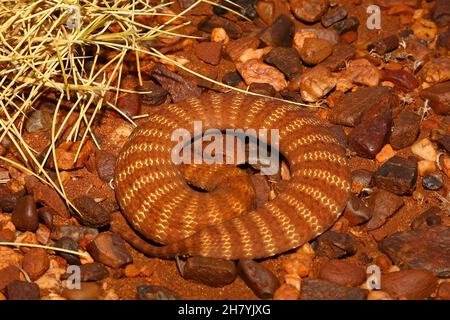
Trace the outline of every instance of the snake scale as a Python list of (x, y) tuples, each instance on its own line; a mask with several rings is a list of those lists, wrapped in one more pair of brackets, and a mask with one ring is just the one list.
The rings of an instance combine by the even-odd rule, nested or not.
[[(350, 190), (350, 174), (344, 149), (328, 127), (310, 112), (287, 103), (239, 94), (208, 94), (171, 105), (152, 115), (142, 124), (135, 129), (125, 143), (117, 159), (114, 183), (117, 199), (124, 215), (131, 226), (145, 238), (158, 244), (151, 244), (141, 238), (124, 237), (141, 251), (151, 256), (171, 259), (180, 256), (202, 256), (227, 259), (255, 259), (276, 255), (297, 247), (314, 238), (332, 226), (346, 205)], [(289, 165), (291, 176), (289, 180), (283, 180), (281, 191), (274, 199), (255, 209), (251, 200), (254, 190), (245, 171), (239, 169), (223, 171), (218, 167), (213, 165), (202, 173), (186, 170), (171, 161), (171, 151), (174, 145), (170, 135), (176, 128), (185, 128), (192, 131), (192, 121), (202, 121), (204, 130), (215, 128), (222, 130), (230, 128), (274, 128), (279, 130), (279, 150)], [(189, 185), (189, 178), (208, 192), (200, 192)]]

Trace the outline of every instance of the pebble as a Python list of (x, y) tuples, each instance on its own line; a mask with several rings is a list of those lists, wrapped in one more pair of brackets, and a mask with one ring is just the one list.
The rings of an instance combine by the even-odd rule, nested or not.
[(83, 225), (88, 227), (97, 228), (103, 227), (109, 225), (111, 221), (111, 217), (110, 213), (106, 210), (93, 199), (87, 196), (83, 195), (78, 197), (73, 200), (73, 204), (77, 207), (80, 212), (81, 213), (76, 215), (77, 220)]
[(421, 117), (415, 113), (407, 110), (402, 110), (398, 115), (393, 121), (393, 129), (390, 138), (390, 143), (395, 150), (402, 149), (411, 145), (415, 142), (417, 137), (419, 133), (420, 127)]
[(369, 206), (359, 198), (352, 194), (348, 202), (343, 214), (345, 218), (349, 221), (350, 226), (354, 226), (362, 224), (368, 221), (371, 217), (371, 213)]
[(241, 56), (243, 55), (246, 50), (251, 49), (257, 49), (259, 45), (260, 42), (258, 38), (253, 36), (248, 36), (236, 40), (230, 41), (225, 48), (225, 52), (228, 57), (234, 62), (235, 62), (239, 61)]
[(20, 271), (16, 266), (12, 265), (11, 265), (4, 268), (0, 269), (0, 291), (3, 291), (11, 281), (20, 280), (20, 276), (21, 272)]
[(281, 71), (288, 79), (292, 79), (301, 72), (301, 63), (300, 56), (294, 48), (280, 47), (274, 47), (264, 58), (264, 62), (275, 67)]
[(50, 130), (51, 129), (52, 119), (52, 115), (44, 111), (40, 110), (34, 110), (29, 116), (25, 123), (25, 130), (30, 133), (34, 133), (40, 131)]
[(445, 50), (450, 50), (450, 29), (445, 32), (439, 34), (437, 40), (436, 44), (438, 48), (447, 49)]
[(276, 94), (276, 92), (272, 85), (268, 83), (258, 83), (254, 82), (248, 87), (248, 91), (260, 94), (271, 97), (274, 97)]
[(6, 289), (6, 293), (8, 297), (8, 300), (39, 300), (40, 295), (40, 291), (38, 286), (34, 283), (25, 282), (23, 281), (15, 280), (8, 284)]
[(124, 266), (132, 262), (132, 258), (131, 255), (127, 249), (123, 240), (118, 234), (110, 232), (105, 232), (100, 234), (92, 241), (91, 241), (87, 247), (88, 251), (94, 259), (96, 261), (104, 264), (110, 267), (115, 268), (119, 268)]
[(243, 79), (242, 78), (237, 72), (229, 72), (223, 75), (222, 82), (227, 85), (232, 86), (236, 86), (240, 83), (241, 83)]
[(335, 23), (344, 19), (345, 19), (348, 13), (346, 9), (342, 6), (336, 6), (332, 8), (331, 8), (322, 16), (321, 21), (322, 25), (327, 28), (334, 24)]
[(418, 161), (418, 172), (419, 176), (424, 176), (428, 174), (433, 173), (437, 171), (437, 168), (436, 161), (423, 160), (419, 160), (421, 161)]
[(420, 94), (422, 98), (429, 100), (429, 105), (435, 113), (446, 115), (450, 115), (450, 81), (445, 81), (447, 82), (440, 83), (430, 87), (422, 90)]
[(168, 92), (160, 85), (151, 80), (142, 81), (142, 85), (136, 87), (136, 89), (139, 93), (141, 97), (141, 101), (144, 105), (155, 106), (159, 105), (165, 102)]
[(320, 20), (323, 15), (327, 10), (329, 6), (329, 0), (292, 0), (290, 3), (290, 8), (295, 17), (303, 22), (312, 23)]
[(370, 204), (372, 211), (371, 215), (372, 217), (367, 225), (367, 230), (373, 230), (377, 229), (386, 223), (387, 219), (396, 213), (404, 204), (402, 197), (396, 195), (390, 192), (383, 190), (378, 190), (372, 194), (370, 200)]
[(110, 153), (102, 150), (97, 150), (95, 153), (95, 162), (97, 173), (100, 179), (104, 181), (109, 183), (114, 177), (115, 165), (116, 161), (116, 157)]
[(52, 229), (53, 227), (53, 216), (51, 212), (46, 206), (37, 209), (39, 219), (40, 219), (47, 228)]
[(380, 248), (393, 260), (395, 264), (405, 268), (416, 269), (426, 269), (430, 271), (437, 277), (450, 277), (450, 227), (439, 225), (435, 225), (427, 228), (403, 232), (399, 232), (385, 238), (382, 242)]
[(398, 48), (399, 44), (399, 37), (396, 35), (391, 35), (377, 40), (369, 45), (367, 49), (370, 51), (373, 51), (381, 55), (383, 55), (394, 50)]
[[(130, 118), (132, 118), (140, 114), (141, 110), (141, 96), (139, 93), (135, 92), (126, 92), (126, 93), (119, 95), (116, 106), (117, 108)], [(132, 88), (128, 90), (136, 90), (136, 86)]]
[(412, 222), (410, 226), (412, 230), (415, 230), (428, 227), (430, 226), (437, 225), (441, 224), (442, 220), (440, 216), (438, 215), (441, 211), (442, 210), (438, 207), (430, 207), (430, 208), (423, 212), (415, 218)]
[(373, 113), (374, 110), (382, 108), (384, 106), (389, 106), (392, 110), (398, 105), (399, 101), (398, 97), (393, 92), (390, 88), (378, 86), (376, 87), (362, 88), (345, 95), (336, 105), (329, 114), (329, 120), (333, 123), (348, 126), (355, 126), (359, 124), (366, 113)]
[(276, 290), (280, 285), (280, 284), (276, 276), (271, 272), (256, 262), (252, 260), (239, 260), (237, 267), (239, 275), (242, 279), (249, 287), (255, 295), (262, 299), (268, 299), (272, 298)]
[(182, 268), (180, 268), (180, 272), (185, 279), (189, 279), (213, 287), (221, 287), (231, 283), (234, 281), (237, 275), (237, 269), (234, 261), (197, 256), (195, 256), (188, 259)]
[(213, 28), (213, 30), (211, 32), (211, 41), (214, 42), (219, 42), (223, 44), (227, 44), (230, 40), (228, 35), (227, 34), (225, 29), (221, 28)]
[(18, 200), (12, 214), (12, 221), (17, 229), (23, 231), (28, 231), (35, 232), (39, 225), (39, 220), (36, 208), (36, 206), (33, 196), (27, 195), (19, 199)]
[(300, 277), (308, 277), (312, 269), (313, 263), (313, 259), (314, 258), (309, 255), (300, 254), (296, 254), (291, 257), (289, 257), (289, 260), (283, 262), (282, 266), (284, 270), (285, 270), (287, 274), (294, 274)]
[(343, 286), (327, 281), (319, 279), (309, 279), (304, 279), (301, 295), (301, 300), (365, 300), (367, 296), (368, 291), (364, 289), (347, 287)]
[[(99, 281), (104, 279), (109, 276), (109, 272), (108, 271), (104, 265), (100, 263), (92, 262), (94, 263), (88, 263), (80, 265), (80, 281), (85, 282), (95, 281)], [(66, 274), (61, 275), (61, 280), (65, 280), (69, 278), (71, 274), (64, 273)]]
[(52, 228), (51, 237), (53, 240), (59, 240), (64, 237), (72, 238), (76, 242), (84, 240), (86, 241), (93, 240), (99, 233), (97, 229), (87, 227), (71, 225), (56, 225)]
[(450, 57), (443, 56), (436, 58), (432, 59), (425, 64), (420, 71), (420, 75), (423, 80), (431, 84), (435, 84), (443, 82), (450, 80)]
[(255, 9), (259, 17), (265, 24), (270, 25), (273, 23), (275, 6), (273, 2), (269, 1), (257, 1)]
[(386, 106), (380, 110), (374, 110), (370, 113), (366, 114), (360, 124), (359, 124), (352, 130), (348, 136), (349, 142), (349, 149), (355, 152), (358, 156), (366, 158), (373, 159), (381, 149), (388, 141), (389, 135), (391, 130), (392, 118), (392, 113), (390, 107)]
[(5, 246), (0, 246), (0, 269), (2, 269), (11, 265), (21, 265), (22, 255), (20, 254), (15, 250)]
[(195, 48), (195, 53), (199, 59), (209, 64), (214, 65), (218, 65), (220, 62), (222, 54), (222, 44), (219, 42), (202, 42), (197, 44)]
[(440, 27), (444, 27), (449, 25), (450, 23), (450, 4), (448, 1), (444, 0), (436, 0), (434, 7), (432, 8), (431, 17), (434, 22)]
[(436, 299), (439, 300), (450, 300), (450, 282), (442, 282), (439, 286), (438, 291), (437, 289)]
[[(55, 156), (57, 160), (57, 165), (59, 170), (69, 170), (80, 169), (84, 167), (89, 157), (93, 152), (93, 146), (89, 140), (83, 144), (77, 158), (78, 149), (80, 149), (81, 141), (74, 142), (68, 141), (63, 142), (57, 147), (55, 152)], [(53, 156), (50, 160), (50, 167), (53, 168), (55, 167)]]
[[(55, 247), (74, 251), (78, 251), (79, 247), (78, 243), (73, 239), (68, 237), (62, 237), (56, 242), (55, 243)], [(56, 254), (62, 257), (66, 260), (69, 265), (79, 265), (81, 264), (79, 256), (63, 252), (57, 251)]]
[(387, 292), (379, 290), (373, 290), (368, 293), (367, 300), (393, 300), (393, 299)]
[(246, 61), (254, 59), (259, 60), (271, 50), (271, 47), (264, 47), (266, 48), (255, 49), (249, 48), (245, 50), (239, 58), (239, 62), (246, 62)]
[(419, 83), (415, 77), (409, 72), (405, 70), (394, 70), (384, 69), (381, 74), (381, 80), (391, 82), (395, 84), (395, 86), (405, 92), (410, 92), (419, 86)]
[(286, 88), (287, 84), (283, 74), (277, 69), (273, 67), (263, 63), (257, 60), (252, 59), (247, 61), (244, 63), (239, 63), (235, 66), (239, 72), (247, 85), (249, 85), (255, 82), (258, 83), (270, 83), (274, 87), (277, 92), (282, 90)]
[(323, 61), (322, 65), (329, 68), (330, 70), (334, 72), (339, 70), (345, 68), (347, 62), (354, 58), (356, 49), (354, 45), (348, 44), (339, 44), (333, 46), (333, 53), (324, 61)]
[(141, 285), (137, 287), (137, 300), (179, 300), (181, 297), (175, 292), (167, 288), (161, 286), (149, 285)]
[(330, 230), (329, 230), (318, 237), (313, 243), (313, 247), (318, 255), (327, 257), (330, 259), (337, 259), (345, 257), (354, 255), (356, 252), (356, 246), (355, 241), (352, 235), (345, 233), (340, 233)]
[(343, 34), (350, 31), (356, 31), (360, 23), (357, 17), (353, 16), (349, 17), (336, 23), (331, 27), (338, 32), (338, 34), (342, 35)]
[(430, 271), (422, 269), (418, 269), (414, 270), (406, 270), (382, 274), (381, 279), (381, 286), (383, 291), (385, 291), (392, 296), (396, 298), (405, 298), (413, 300), (420, 300), (429, 297), (435, 290), (437, 286), (437, 280)]
[(440, 137), (437, 141), (440, 146), (448, 152), (446, 153), (450, 153), (450, 135), (445, 135), (447, 136)]
[(436, 24), (432, 21), (427, 19), (422, 18), (415, 21), (411, 28), (416, 38), (424, 40), (429, 41), (433, 40), (436, 37), (437, 33), (437, 28)]
[(0, 185), (0, 209), (4, 212), (9, 212), (13, 211), (13, 210), (16, 205), (17, 201), (24, 194), (20, 193), (16, 193), (11, 191), (8, 187), (4, 185)]
[(199, 96), (202, 90), (198, 87), (191, 81), (169, 70), (167, 67), (160, 63), (156, 63), (154, 67), (152, 75), (155, 79), (170, 95), (174, 103), (180, 101)]
[(260, 38), (262, 42), (269, 46), (276, 47), (289, 47), (292, 45), (292, 41), (294, 30), (294, 24), (290, 18), (284, 14), (280, 14), (276, 19), (272, 25), (268, 27), (261, 33)]
[(391, 192), (398, 195), (407, 195), (412, 194), (413, 190), (414, 190), (417, 178), (417, 162), (414, 160), (402, 158), (398, 156), (394, 156), (382, 165), (375, 173), (372, 180), (374, 185), (380, 188)]
[(373, 172), (366, 169), (356, 169), (358, 170), (353, 170), (351, 174), (352, 178), (352, 185), (351, 189), (352, 193), (357, 194), (361, 193), (364, 189), (370, 187), (371, 179), (372, 181)]
[(436, 161), (437, 156), (437, 152), (436, 148), (432, 142), (427, 138), (418, 141), (411, 146), (411, 149), (412, 153), (426, 160), (432, 161)]
[(102, 286), (94, 282), (80, 282), (80, 289), (72, 289), (64, 288), (60, 295), (69, 300), (98, 300), (103, 293)]
[(352, 287), (357, 286), (363, 283), (366, 279), (366, 274), (365, 270), (361, 267), (341, 260), (330, 260), (321, 266), (319, 271), (318, 278), (325, 280), (344, 286), (348, 286)]
[(47, 253), (45, 249), (39, 248), (31, 248), (31, 250), (25, 254), (22, 263), (22, 267), (29, 276), (32, 281), (39, 279), (49, 268), (50, 266), (50, 261)]
[(317, 38), (309, 38), (304, 41), (302, 48), (299, 53), (304, 63), (308, 65), (316, 65), (323, 61), (332, 54), (333, 50), (333, 46), (329, 41)]
[(422, 180), (422, 185), (425, 189), (433, 191), (436, 191), (442, 188), (444, 183), (442, 177), (438, 176), (440, 175), (432, 174), (434, 175), (431, 174), (424, 176)]
[(390, 144), (387, 144), (383, 146), (383, 147), (377, 154), (375, 157), (377, 163), (383, 163), (394, 156), (396, 153)]
[(287, 284), (282, 284), (275, 292), (273, 298), (275, 300), (297, 300), (300, 298), (300, 294), (299, 290), (291, 285)]
[(134, 264), (129, 264), (125, 266), (124, 271), (125, 276), (129, 278), (134, 278), (140, 275), (140, 269)]
[(198, 29), (205, 32), (211, 32), (215, 28), (223, 28), (231, 39), (236, 39), (241, 37), (242, 31), (240, 27), (236, 24), (227, 19), (215, 15), (211, 15), (199, 23)]
[(303, 28), (295, 32), (293, 42), (294, 40), (293, 47), (299, 52), (302, 48), (306, 39), (316, 38), (328, 41), (334, 45), (338, 45), (340, 41), (339, 36), (335, 31), (321, 28)]
[(336, 79), (334, 75), (330, 71), (330, 70), (320, 65), (318, 65), (301, 75), (300, 80), (300, 88), (301, 96), (304, 101), (311, 102), (315, 102), (327, 94), (335, 87), (336, 83)]
[(374, 87), (378, 85), (380, 81), (381, 77), (381, 73), (376, 66), (375, 66), (370, 62), (366, 59), (358, 59), (354, 60), (351, 60), (348, 64), (347, 68), (343, 74), (343, 78), (347, 79), (349, 81), (354, 84), (364, 85), (370, 87)]

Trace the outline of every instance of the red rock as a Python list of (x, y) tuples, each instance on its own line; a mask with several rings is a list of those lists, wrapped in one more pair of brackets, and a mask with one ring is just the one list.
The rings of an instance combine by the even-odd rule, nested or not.
[(25, 254), (22, 262), (22, 266), (25, 271), (33, 281), (38, 279), (49, 269), (50, 265), (50, 261), (48, 257), (47, 253), (45, 249), (37, 248), (33, 248)]
[(400, 89), (405, 92), (409, 92), (412, 91), (420, 85), (417, 80), (410, 72), (403, 70), (391, 70), (385, 69), (382, 73), (381, 79), (384, 81), (389, 81), (393, 83)]
[(276, 91), (280, 91), (287, 87), (287, 83), (283, 74), (277, 69), (271, 66), (265, 64), (255, 59), (251, 59), (243, 63), (239, 63), (235, 66), (245, 81), (247, 85), (249, 85), (255, 82), (258, 83), (270, 83), (274, 87)]
[(260, 40), (269, 46), (278, 47), (290, 47), (292, 43), (292, 39), (294, 31), (294, 24), (291, 19), (287, 16), (281, 13), (276, 19), (273, 24), (265, 29), (260, 36)]
[(20, 280), (20, 270), (15, 266), (11, 265), (9, 266), (4, 268), (0, 270), (0, 291), (2, 291), (6, 288), (8, 284), (15, 280)]
[(318, 276), (320, 279), (329, 281), (340, 285), (347, 286), (357, 286), (363, 283), (366, 279), (366, 274), (365, 270), (361, 267), (341, 260), (331, 260), (322, 265)]
[(383, 190), (378, 190), (373, 194), (372, 194), (370, 199), (372, 212), (372, 217), (367, 226), (367, 230), (373, 230), (378, 228), (382, 226), (387, 220), (390, 217), (395, 213), (402, 207), (404, 203), (402, 198), (390, 192)]
[(342, 20), (343, 19), (347, 16), (347, 10), (342, 6), (336, 6), (332, 8), (330, 8), (327, 12), (327, 13), (322, 16), (321, 21), (322, 25), (327, 28), (334, 24), (335, 23)]
[(77, 207), (80, 213), (77, 217), (81, 224), (90, 227), (96, 228), (103, 227), (107, 225), (111, 222), (111, 218), (110, 213), (101, 206), (91, 198), (87, 196), (83, 195), (73, 200), (73, 204)]
[(100, 178), (101, 179), (106, 182), (110, 182), (113, 178), (115, 169), (116, 157), (110, 153), (101, 150), (97, 150), (95, 154), (95, 162), (97, 173)]
[(297, 75), (301, 72), (301, 63), (300, 56), (294, 48), (280, 47), (274, 47), (264, 58), (264, 62), (270, 65), (274, 66), (282, 72), (290, 79), (291, 79)]
[(290, 3), (290, 8), (295, 17), (302, 21), (310, 23), (315, 22), (321, 19), (322, 15), (325, 13), (329, 6), (329, 0), (292, 0)]
[(157, 84), (151, 80), (143, 81), (141, 85), (136, 88), (140, 94), (142, 103), (146, 105), (154, 106), (159, 105), (165, 102), (168, 92), (161, 86)]
[(195, 48), (195, 53), (199, 59), (209, 64), (216, 65), (220, 63), (222, 52), (222, 44), (218, 42), (200, 42)]
[(425, 99), (429, 99), (429, 104), (433, 111), (439, 114), (448, 115), (450, 114), (450, 81), (445, 82), (437, 84), (421, 91), (420, 95)]
[(37, 214), (35, 202), (33, 196), (27, 195), (18, 200), (16, 205), (14, 208), (12, 215), (12, 221), (17, 229), (23, 231), (28, 231), (35, 232), (39, 225), (38, 214)]
[(300, 297), (300, 293), (298, 289), (288, 284), (282, 284), (275, 292), (273, 299), (276, 300), (298, 300)]
[(390, 143), (393, 148), (397, 150), (402, 149), (411, 145), (415, 142), (418, 135), (419, 134), (421, 117), (415, 113), (403, 109), (393, 121), (393, 129), (390, 138)]
[(336, 83), (336, 77), (326, 68), (321, 65), (317, 65), (300, 76), (300, 90), (302, 99), (308, 102), (315, 102), (327, 94), (335, 87)]
[(40, 292), (39, 287), (34, 283), (32, 283), (21, 281), (16, 280), (8, 284), (7, 288), (7, 292), (8, 300), (39, 300)]
[(211, 15), (200, 22), (198, 26), (199, 30), (207, 32), (211, 32), (215, 28), (221, 28), (225, 29), (230, 38), (236, 39), (241, 37), (242, 31), (240, 27), (236, 24), (227, 19), (215, 15)]
[[(109, 276), (109, 272), (103, 264), (93, 262), (95, 263), (89, 263), (81, 265), (80, 266), (80, 281), (84, 282), (95, 281), (99, 281)], [(61, 280), (66, 280), (73, 274), (64, 273), (66, 274), (61, 275)]]
[(110, 232), (105, 232), (99, 234), (87, 247), (88, 251), (94, 259), (96, 261), (104, 264), (113, 268), (119, 268), (123, 266), (132, 262), (132, 258), (129, 252), (126, 247), (124, 242), (118, 234)]
[(367, 290), (358, 288), (351, 288), (335, 284), (328, 281), (317, 279), (308, 279), (304, 279), (302, 288), (301, 293), (301, 300), (365, 300), (367, 296), (368, 292)]
[(388, 160), (376, 171), (372, 180), (375, 186), (394, 193), (398, 195), (411, 194), (414, 190), (417, 178), (417, 162), (410, 159), (406, 159), (396, 156), (394, 156)]
[(435, 290), (437, 286), (437, 280), (430, 271), (422, 269), (417, 269), (413, 270), (407, 270), (382, 274), (381, 279), (381, 286), (382, 290), (387, 292), (394, 297), (398, 298), (403, 297), (414, 300), (424, 299), (430, 296)]
[(439, 287), (436, 295), (436, 299), (441, 300), (450, 300), (450, 282), (442, 282)]
[(244, 281), (257, 296), (262, 299), (267, 299), (272, 298), (276, 290), (280, 285), (280, 284), (276, 276), (271, 272), (256, 262), (252, 260), (239, 260), (238, 265), (238, 272), (240, 276)]
[(381, 55), (383, 55), (387, 53), (396, 49), (399, 45), (399, 37), (396, 35), (390, 35), (390, 36), (379, 39), (373, 43), (369, 45), (367, 49), (370, 51), (372, 50), (377, 53)]
[(330, 230), (321, 235), (314, 241), (313, 246), (318, 256), (324, 256), (330, 259), (337, 259), (341, 258), (355, 254), (356, 250), (356, 245), (353, 236), (347, 233), (340, 233)]
[(318, 64), (323, 61), (329, 56), (330, 56), (333, 51), (332, 45), (329, 41), (317, 38), (306, 38), (304, 43), (299, 53), (304, 63), (308, 65), (314, 65)]
[(338, 44), (333, 47), (333, 53), (326, 60), (322, 62), (322, 65), (329, 68), (333, 72), (344, 68), (346, 63), (350, 60), (354, 58), (356, 49), (354, 45), (346, 44)]
[(161, 286), (149, 285), (142, 285), (137, 287), (137, 300), (178, 300), (180, 299), (180, 295), (175, 292), (171, 290)]
[(64, 297), (70, 300), (98, 300), (103, 293), (103, 290), (100, 284), (93, 282), (80, 282), (80, 289), (72, 289), (64, 288), (61, 294)]
[(232, 283), (235, 279), (237, 275), (237, 269), (234, 261), (196, 256), (188, 259), (182, 268), (180, 268), (180, 272), (185, 279), (189, 279), (214, 287), (220, 287)]

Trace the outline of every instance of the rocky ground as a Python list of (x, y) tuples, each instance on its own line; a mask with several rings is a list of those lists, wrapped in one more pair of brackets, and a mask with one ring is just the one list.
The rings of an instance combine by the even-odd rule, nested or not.
[[(58, 165), (67, 196), (83, 214), (82, 218), (67, 209), (65, 202), (53, 189), (4, 162), (0, 163), (0, 241), (39, 244), (85, 252), (83, 257), (39, 248), (0, 246), (0, 299), (272, 299), (450, 299), (450, 56), (450, 1), (382, 0), (372, 1), (350, 0), (293, 0), (289, 2), (278, 0), (237, 0), (242, 8), (234, 8), (250, 19), (245, 20), (218, 7), (202, 3), (185, 17), (193, 23), (182, 29), (185, 34), (204, 37), (200, 40), (175, 37), (162, 41), (151, 41), (142, 45), (156, 48), (191, 70), (230, 86), (311, 105), (311, 111), (335, 126), (336, 133), (347, 146), (353, 177), (352, 196), (343, 215), (329, 231), (295, 251), (260, 261), (226, 261), (195, 257), (179, 263), (148, 258), (137, 252), (108, 228), (112, 220), (119, 220), (119, 209), (109, 183), (113, 176), (115, 157), (133, 128), (129, 123), (111, 111), (100, 112), (92, 128), (102, 149), (98, 151), (91, 141), (85, 144), (77, 161), (73, 161), (78, 145), (70, 142), (59, 143), (56, 150)], [(223, 87), (193, 76), (169, 63), (145, 56), (140, 60), (143, 84), (138, 81), (134, 54), (125, 59), (122, 87), (142, 93), (122, 93), (117, 106), (130, 117), (154, 113), (167, 105), (210, 90), (225, 91)], [(54, 101), (48, 96), (30, 116), (23, 129), (23, 137), (42, 158), (50, 142), (50, 117), (55, 107)], [(274, 196), (274, 185), (261, 176), (254, 179), (259, 201), (264, 202)], [(373, 30), (367, 28), (367, 7), (375, 2), (381, 9), (381, 27)], [(81, 290), (67, 289), (68, 265), (81, 265)], [(367, 267), (375, 265), (381, 272), (381, 289), (373, 290), (367, 283)], [(6, 157), (20, 161), (16, 150), (8, 139), (3, 139), (0, 151)], [(193, 0), (179, 0), (170, 9), (177, 13), (192, 4)], [(142, 23), (157, 24), (164, 21), (164, 15), (154, 19), (143, 19)], [(53, 176), (54, 160), (49, 159), (46, 170)], [(112, 30), (120, 31), (120, 26), (112, 25)]]

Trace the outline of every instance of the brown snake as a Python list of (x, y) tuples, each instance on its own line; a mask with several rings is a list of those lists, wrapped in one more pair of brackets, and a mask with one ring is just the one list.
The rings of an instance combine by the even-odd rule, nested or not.
[[(348, 200), (350, 187), (350, 174), (345, 155), (345, 150), (325, 125), (316, 116), (298, 107), (276, 101), (255, 98), (247, 95), (223, 94), (210, 94), (172, 105), (153, 115), (144, 123), (135, 129), (121, 151), (117, 160), (114, 185), (118, 201), (127, 220), (142, 236), (165, 246), (152, 245), (139, 238), (133, 239), (129, 236), (122, 236), (140, 250), (151, 256), (166, 258), (196, 255), (227, 259), (260, 258), (272, 256), (300, 246), (325, 231), (337, 220)], [(289, 164), (291, 178), (280, 182), (281, 191), (273, 200), (253, 210), (253, 187), (244, 171), (240, 169), (222, 171), (221, 167), (213, 165), (202, 174), (195, 170), (184, 169), (171, 161), (171, 152), (175, 142), (171, 141), (171, 135), (174, 129), (183, 128), (193, 131), (193, 121), (202, 121), (204, 130), (216, 128), (222, 131), (229, 128), (279, 129), (279, 150)], [(195, 191), (186, 181), (208, 190), (204, 192)], [(122, 232), (120, 227), (112, 231)]]

